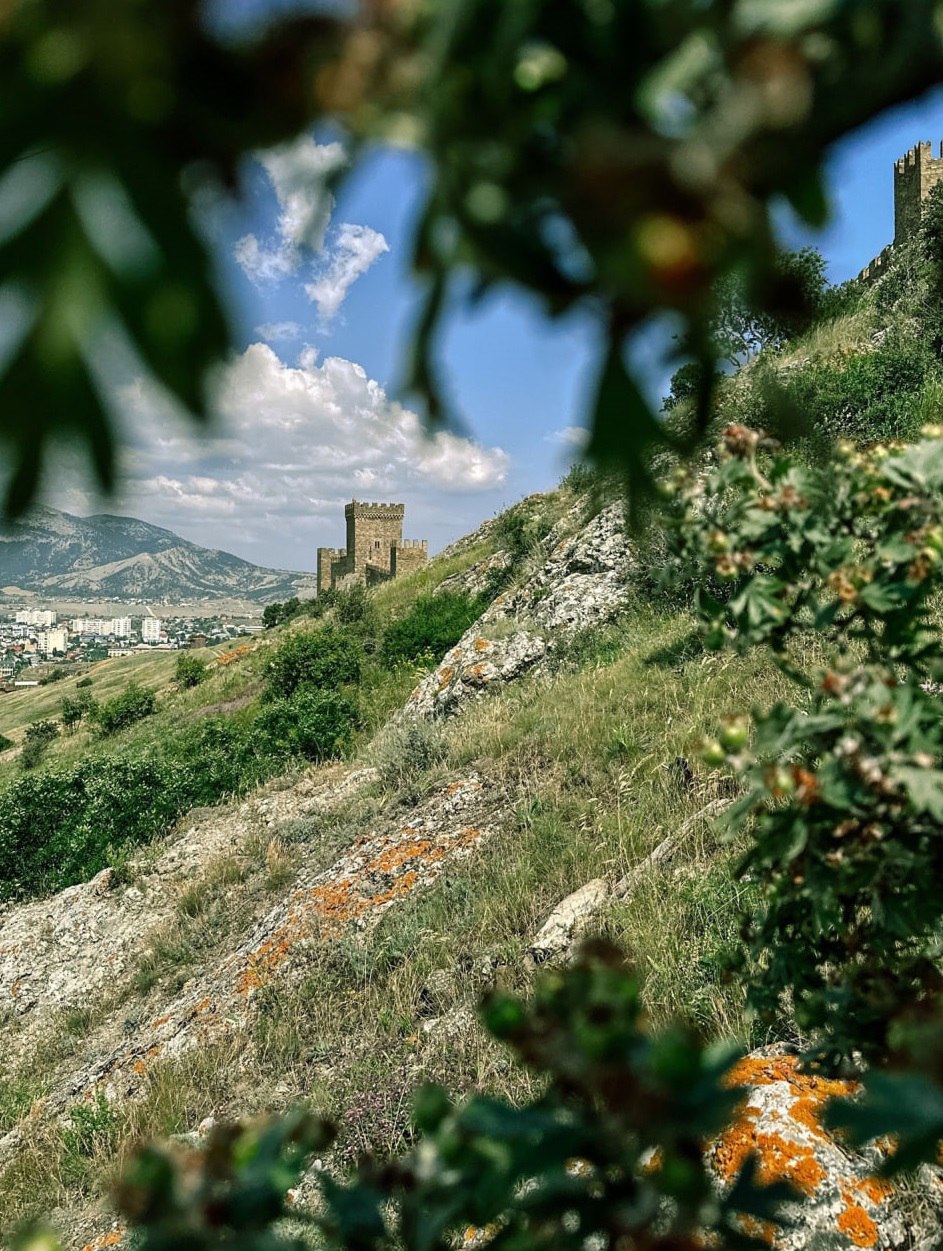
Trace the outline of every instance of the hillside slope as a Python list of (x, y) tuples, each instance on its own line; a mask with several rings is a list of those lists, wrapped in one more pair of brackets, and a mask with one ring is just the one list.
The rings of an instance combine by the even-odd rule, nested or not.
[(240, 598), (265, 603), (295, 595), (314, 594), (315, 576), (261, 567), (222, 551), (201, 547), (169, 531), (133, 518), (105, 514), (81, 518), (51, 508), (36, 509), (26, 520), (0, 525), (0, 584), (52, 596), (131, 599)]
[[(411, 712), (402, 707), (346, 763), (308, 768), (240, 803), (195, 814), (124, 870), (0, 914), (0, 1221), (6, 1230), (26, 1215), (49, 1215), (77, 1247), (109, 1227), (100, 1198), (131, 1137), (194, 1130), (205, 1118), (287, 1105), (302, 1098), (346, 1119), (338, 1165), (370, 1143), (395, 1145), (405, 1126), (407, 1090), (421, 1074), (455, 1087), (507, 1082), (505, 1062), (479, 1032), (471, 1009), (486, 985), (526, 979), (524, 956), (548, 910), (591, 877), (618, 881), (671, 830), (688, 822), (683, 870), (668, 862), (649, 876), (630, 907), (613, 896), (599, 920), (644, 954), (655, 1014), (685, 1006), (717, 1032), (736, 1026), (737, 1004), (696, 961), (715, 941), (702, 909), (729, 909), (729, 886), (712, 876), (713, 851), (705, 809), (715, 797), (714, 782), (673, 766), (739, 684), (776, 681), (753, 665), (697, 661), (684, 694), (677, 683), (688, 621), (635, 603), (627, 577), (628, 554), (617, 507), (587, 519), (585, 503), (564, 492), (520, 505), (536, 537), (514, 556), (515, 577), (483, 617), (435, 668), (415, 670)], [(410, 580), (378, 589), (377, 611), (395, 613), (442, 582), (474, 585), (499, 556), (501, 535), (492, 526)], [(102, 1130), (77, 1160), (69, 1131), (82, 1107), (100, 1109)], [(238, 664), (206, 683), (204, 701), (234, 688)], [(425, 720), (431, 690), (447, 695), (446, 720)]]
[[(634, 586), (633, 563), (617, 503), (597, 511), (565, 489), (518, 505), (515, 526), (489, 525), (412, 578), (378, 588), (370, 602), (380, 617), (396, 617), (419, 595), (483, 586), (496, 567), (510, 579), (464, 636), (437, 663), (419, 662), (374, 693), (367, 726), (348, 760), (294, 771), (237, 803), (196, 811), (130, 863), (53, 896), (0, 910), (0, 1228), (5, 1233), (23, 1218), (46, 1217), (78, 1248), (94, 1251), (121, 1239), (104, 1197), (135, 1138), (176, 1134), (197, 1143), (212, 1120), (308, 1103), (341, 1123), (339, 1143), (319, 1165), (341, 1173), (366, 1149), (395, 1150), (408, 1129), (409, 1093), (420, 1080), (524, 1095), (532, 1083), (478, 1027), (474, 1004), (488, 988), (524, 989), (536, 964), (561, 957), (580, 928), (613, 938), (628, 949), (644, 978), (648, 1012), (656, 1023), (679, 1015), (710, 1036), (749, 1038), (740, 992), (723, 974), (744, 887), (729, 874), (730, 847), (717, 846), (711, 820), (729, 800), (719, 779), (694, 763), (694, 745), (749, 693), (759, 706), (781, 697), (784, 680), (759, 653), (737, 658), (706, 653), (692, 640), (690, 616)], [(204, 714), (253, 684), (265, 654), (284, 630), (167, 708), (168, 719)], [(302, 1206), (314, 1195), (314, 1170), (294, 1199)]]

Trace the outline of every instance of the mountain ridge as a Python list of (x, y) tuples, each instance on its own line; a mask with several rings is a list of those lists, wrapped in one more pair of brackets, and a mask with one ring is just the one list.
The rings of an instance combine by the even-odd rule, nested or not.
[(223, 550), (203, 547), (165, 528), (131, 517), (102, 513), (83, 517), (46, 506), (33, 510), (25, 519), (0, 524), (0, 585), (52, 596), (127, 598), (196, 598), (203, 600), (240, 598), (260, 603), (315, 593), (315, 574), (267, 568), (245, 560)]

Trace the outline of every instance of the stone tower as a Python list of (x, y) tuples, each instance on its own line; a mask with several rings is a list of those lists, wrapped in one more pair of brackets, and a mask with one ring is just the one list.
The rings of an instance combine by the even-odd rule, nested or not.
[(913, 238), (919, 228), (927, 198), (936, 185), (943, 179), (943, 142), (941, 142), (939, 157), (934, 157), (931, 142), (923, 141), (911, 148), (905, 155), (894, 162), (893, 184), (894, 188), (895, 231), (894, 242), (886, 247), (862, 269), (857, 280), (868, 285), (884, 275), (893, 257), (893, 249)]
[(345, 508), (347, 544), (345, 549), (322, 548), (317, 549), (317, 581), (319, 594), (329, 589), (340, 589), (358, 583), (371, 585), (412, 572), (421, 567), (429, 557), (427, 540), (404, 541), (402, 537), (405, 505), (396, 503), (368, 503), (352, 500)]
[(401, 542), (405, 508), (404, 504), (365, 503), (352, 500), (345, 508), (347, 535), (347, 555), (352, 558), (351, 572), (357, 580), (366, 579), (368, 566), (389, 576), (391, 571), (391, 551), (393, 546)]
[(925, 201), (934, 187), (943, 179), (943, 143), (940, 144), (940, 157), (933, 157), (931, 142), (921, 142), (894, 163), (895, 245), (900, 245), (914, 235), (919, 227)]

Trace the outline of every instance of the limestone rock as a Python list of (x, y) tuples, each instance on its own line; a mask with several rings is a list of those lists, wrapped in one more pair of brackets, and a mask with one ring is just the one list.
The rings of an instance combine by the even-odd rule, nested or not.
[(904, 1222), (894, 1186), (875, 1176), (882, 1160), (877, 1151), (852, 1151), (823, 1128), (820, 1115), (829, 1098), (854, 1096), (858, 1087), (852, 1082), (828, 1079), (801, 1071), (798, 1058), (779, 1045), (754, 1052), (733, 1068), (730, 1082), (747, 1089), (736, 1120), (708, 1149), (707, 1159), (721, 1187), (730, 1183), (752, 1151), (757, 1154), (759, 1182), (789, 1181), (804, 1197), (804, 1201), (790, 1206), (784, 1214), (788, 1222), (782, 1229), (751, 1229), (779, 1251), (817, 1251), (826, 1248), (843, 1251), (866, 1247), (875, 1251), (904, 1251), (937, 1226), (928, 1196), (928, 1229), (916, 1230)]
[(410, 715), (433, 716), (451, 713), (495, 684), (506, 684), (521, 676), (546, 656), (549, 644), (543, 638), (523, 630), (502, 638), (492, 639), (472, 628), (447, 654), (439, 666), (422, 680), (407, 702), (406, 711)]
[(447, 593), (464, 593), (474, 598), (486, 592), (496, 578), (511, 566), (512, 562), (510, 555), (502, 549), (472, 564), (468, 569), (444, 579), (436, 587), (433, 594), (437, 595)]
[(598, 878), (589, 882), (565, 898), (551, 913), (529, 946), (527, 956), (529, 962), (536, 965), (565, 956), (580, 931), (595, 914), (609, 896), (609, 887), (605, 879)]
[(474, 625), (412, 693), (405, 710), (408, 715), (433, 716), (451, 714), (489, 689), (504, 685), (545, 664), (557, 648), (578, 632), (606, 624), (624, 607), (628, 594), (626, 576), (630, 560), (622, 503), (612, 504), (572, 534), (565, 529), (573, 524), (574, 516), (569, 514), (544, 541), (545, 560), (521, 587), (497, 596)]

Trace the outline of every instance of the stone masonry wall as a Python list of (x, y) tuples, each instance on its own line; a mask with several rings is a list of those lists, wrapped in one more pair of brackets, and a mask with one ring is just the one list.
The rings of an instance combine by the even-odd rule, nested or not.
[(930, 142), (920, 142), (895, 163), (894, 179), (895, 227), (895, 244), (900, 244), (914, 235), (919, 227), (923, 203), (932, 190), (943, 177), (943, 143), (941, 147), (940, 156), (934, 158)]
[(391, 576), (395, 578), (415, 571), (422, 567), (428, 560), (428, 540), (405, 540), (393, 545), (391, 553), (390, 570)]
[(391, 550), (394, 543), (401, 542), (405, 505), (399, 504), (363, 503), (355, 500), (345, 506), (345, 517), (347, 525), (347, 551), (352, 560), (352, 572), (358, 579), (366, 577), (366, 568), (368, 564), (389, 573), (391, 562)]
[(932, 190), (943, 178), (943, 142), (940, 146), (940, 157), (934, 157), (931, 143), (924, 141), (916, 145), (894, 163), (893, 185), (894, 189), (895, 230), (894, 243), (886, 247), (859, 272), (857, 280), (868, 285), (884, 275), (893, 254), (893, 248), (902, 244), (913, 237), (919, 229), (925, 202)]

